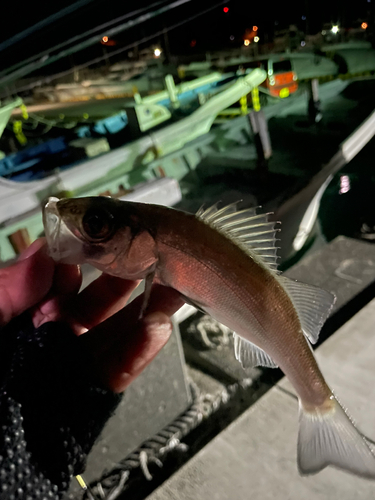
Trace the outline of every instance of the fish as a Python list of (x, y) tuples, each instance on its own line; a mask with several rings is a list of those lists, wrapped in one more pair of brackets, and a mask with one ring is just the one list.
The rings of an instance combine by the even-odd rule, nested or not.
[(259, 213), (257, 208), (239, 209), (236, 202), (223, 207), (217, 204), (206, 209), (202, 207), (196, 215), (159, 205), (123, 201), (106, 197), (87, 197), (67, 199), (50, 198), (43, 211), (45, 232), (51, 255), (57, 261), (73, 264), (88, 263), (108, 274), (126, 279), (145, 280), (144, 312), (153, 282), (157, 282), (177, 290), (187, 302), (197, 307), (233, 331), (235, 355), (245, 369), (256, 366), (280, 367), (295, 389), (299, 400), (299, 425), (297, 449), (297, 465), (301, 475), (315, 474), (329, 465), (364, 478), (375, 479), (375, 456), (366, 439), (358, 430), (326, 382), (317, 364), (311, 345), (317, 342), (319, 333), (333, 306), (335, 299), (333, 294), (314, 286), (288, 279), (277, 270), (277, 256), (276, 239), (278, 229), (266, 214)]

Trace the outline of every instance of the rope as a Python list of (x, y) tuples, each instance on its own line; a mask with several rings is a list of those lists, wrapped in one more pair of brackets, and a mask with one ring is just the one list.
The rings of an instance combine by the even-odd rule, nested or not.
[(159, 468), (163, 467), (163, 460), (174, 450), (185, 454), (188, 450), (188, 446), (180, 441), (219, 409), (222, 405), (226, 405), (239, 387), (237, 383), (230, 386), (214, 395), (201, 393), (198, 387), (192, 380), (190, 385), (192, 397), (192, 404), (184, 413), (153, 437), (147, 441), (137, 450), (124, 459), (110, 472), (95, 483), (90, 485), (90, 491), (86, 491), (84, 497), (90, 500), (116, 500), (123, 492), (129, 479), (137, 472), (141, 474), (150, 482), (153, 478), (148, 467), (150, 463), (155, 463)]
[(229, 328), (213, 319), (208, 315), (204, 315), (197, 320), (192, 322), (187, 329), (187, 334), (192, 336), (204, 347), (211, 349), (219, 349), (230, 344), (230, 339), (233, 333)]

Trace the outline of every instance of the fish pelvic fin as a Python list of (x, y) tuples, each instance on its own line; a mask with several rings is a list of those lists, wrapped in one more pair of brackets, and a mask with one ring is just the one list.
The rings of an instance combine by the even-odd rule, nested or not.
[(234, 338), (234, 349), (236, 358), (241, 364), (244, 369), (260, 366), (271, 368), (277, 368), (278, 366), (266, 352), (254, 344), (249, 341), (244, 339), (234, 332), (233, 334)]
[(309, 475), (317, 473), (329, 465), (361, 477), (369, 479), (375, 479), (375, 456), (369, 445), (335, 397), (332, 395), (329, 410), (318, 407), (313, 410), (305, 410), (300, 402), (300, 424), (298, 440), (298, 467), (301, 475)]

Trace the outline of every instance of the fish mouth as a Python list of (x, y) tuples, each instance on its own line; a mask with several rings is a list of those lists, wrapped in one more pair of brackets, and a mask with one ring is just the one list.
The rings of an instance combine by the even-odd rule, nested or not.
[(70, 264), (78, 264), (82, 262), (83, 244), (68, 228), (60, 215), (57, 204), (60, 200), (55, 197), (50, 197), (43, 209), (43, 221), (47, 243), (48, 244), (49, 254), (55, 261)]

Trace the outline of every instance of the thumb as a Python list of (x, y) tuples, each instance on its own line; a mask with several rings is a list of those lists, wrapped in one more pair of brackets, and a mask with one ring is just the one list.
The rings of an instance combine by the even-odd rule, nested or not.
[(117, 393), (123, 392), (128, 385), (134, 380), (155, 357), (167, 342), (172, 332), (172, 324), (170, 319), (164, 312), (155, 312), (145, 317), (134, 326), (128, 325), (129, 331), (126, 335), (122, 330), (113, 336), (113, 332), (106, 336), (106, 342), (95, 334), (94, 330), (101, 331), (100, 325), (87, 334), (82, 335), (78, 338), (86, 345), (86, 350), (91, 351), (93, 375), (97, 383)]
[(5, 325), (14, 317), (20, 314), (40, 301), (48, 292), (52, 284), (53, 277), (55, 266), (54, 261), (48, 256), (46, 243), (45, 239), (38, 239), (22, 254), (16, 263), (6, 268), (0, 269), (0, 327)]

